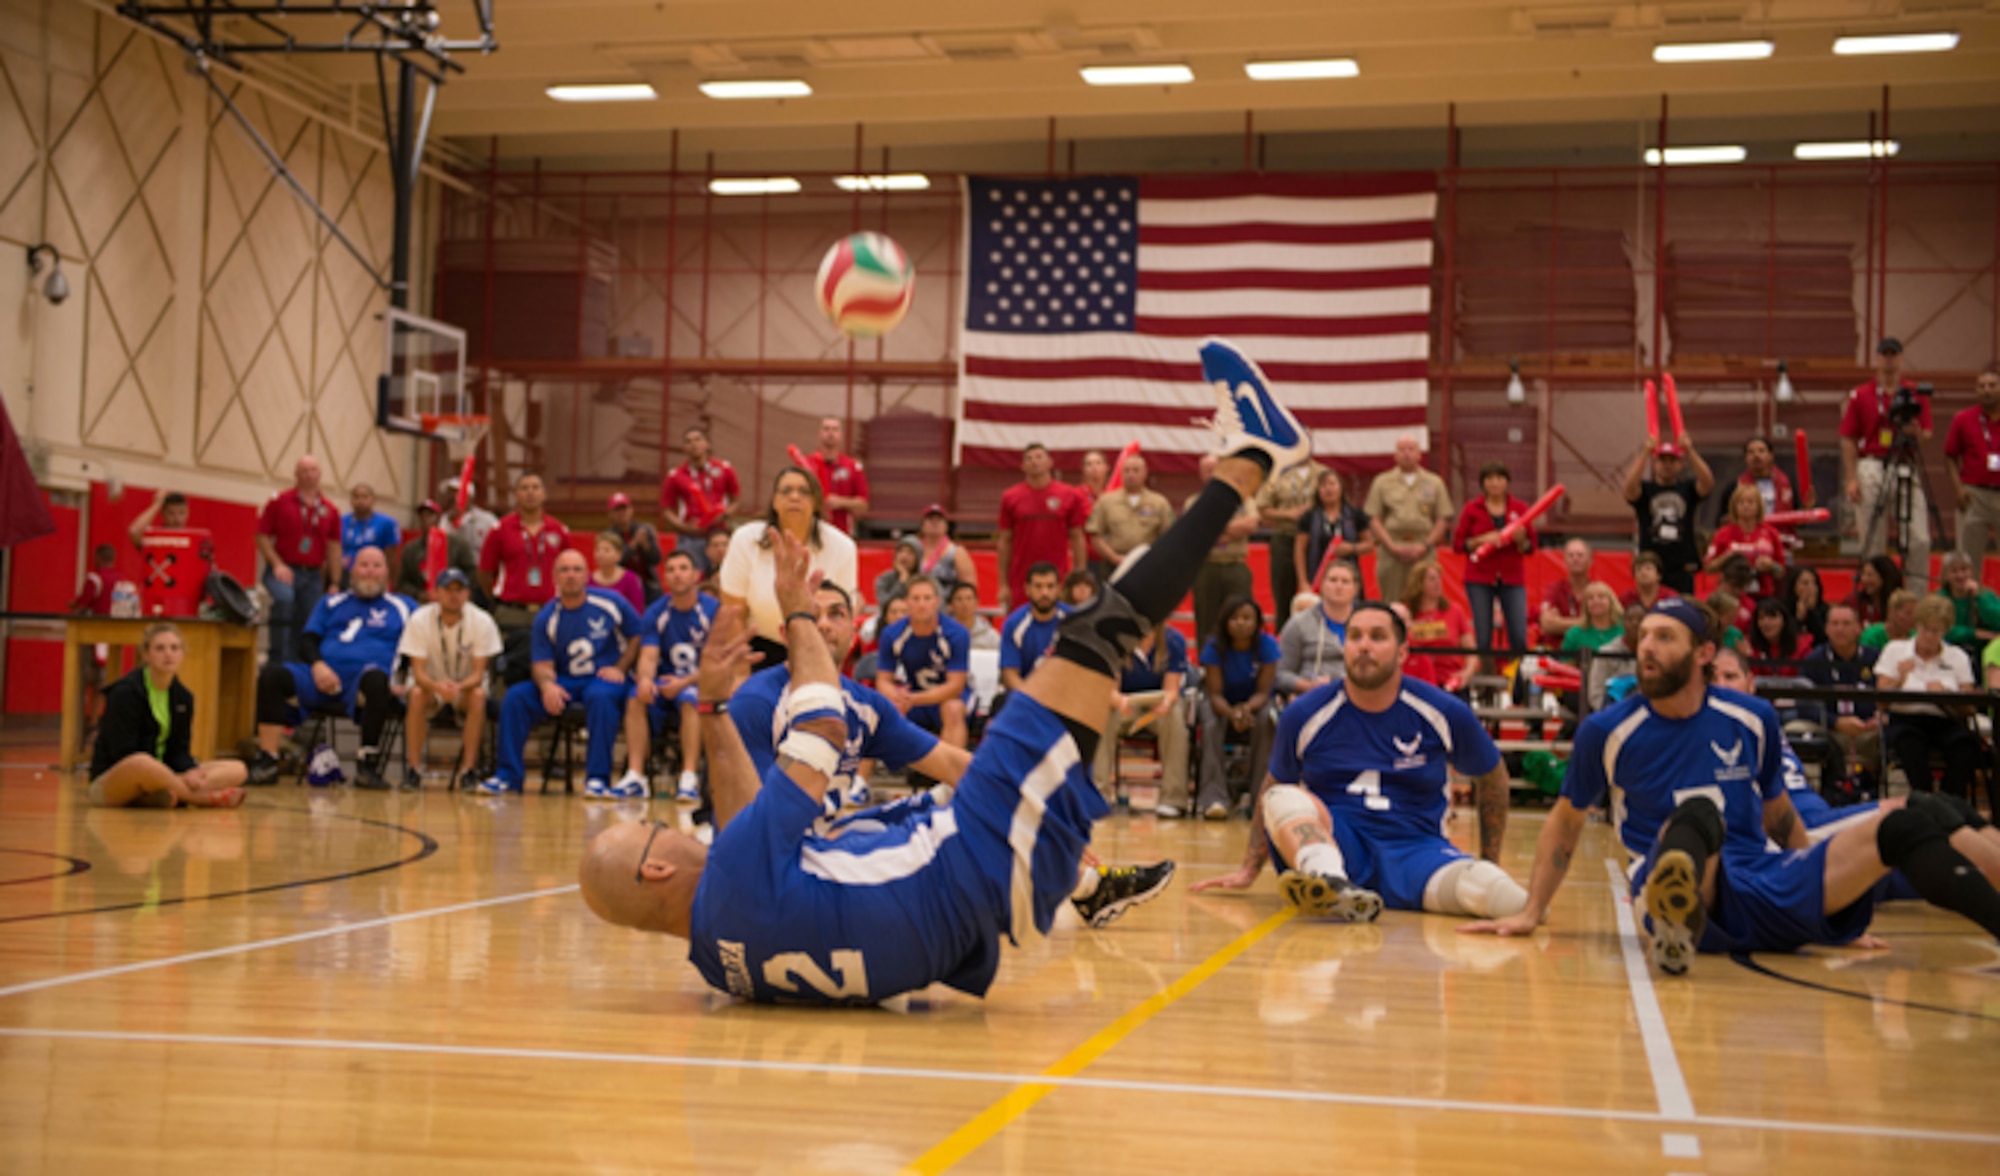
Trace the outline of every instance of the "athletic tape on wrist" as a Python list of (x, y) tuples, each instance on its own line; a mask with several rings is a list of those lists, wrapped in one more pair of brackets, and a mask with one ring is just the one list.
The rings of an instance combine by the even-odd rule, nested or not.
[(821, 683), (796, 683), (788, 688), (781, 700), (779, 712), (783, 727), (790, 728), (805, 720), (819, 718), (829, 718), (844, 721), (844, 703), (839, 689), (832, 685)]
[(777, 747), (779, 754), (804, 764), (830, 779), (838, 773), (842, 750), (832, 742), (812, 732), (800, 730), (787, 730)]

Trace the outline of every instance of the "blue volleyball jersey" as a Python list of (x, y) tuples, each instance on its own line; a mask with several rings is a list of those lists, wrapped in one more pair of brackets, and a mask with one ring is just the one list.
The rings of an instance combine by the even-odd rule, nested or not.
[(1201, 650), (1200, 661), (1203, 666), (1219, 666), (1222, 670), (1225, 698), (1232, 704), (1242, 703), (1254, 695), (1259, 672), (1262, 666), (1280, 661), (1282, 656), (1279, 644), (1269, 633), (1260, 629), (1250, 650), (1221, 649), (1213, 638), (1208, 639)]
[[(847, 734), (837, 774), (829, 786), (829, 793), (837, 796), (850, 787), (862, 758), (879, 760), (892, 770), (900, 770), (926, 757), (937, 745), (937, 738), (907, 718), (877, 691), (843, 675), (840, 680)], [(789, 667), (781, 665), (752, 674), (729, 699), (729, 714), (761, 778), (776, 761), (776, 746), (783, 733), (778, 704), (791, 683)]]
[(1018, 607), (1005, 618), (1000, 629), (999, 666), (1001, 670), (1014, 669), (1025, 678), (1051, 649), (1062, 620), (1072, 610), (1059, 602), (1054, 613), (1045, 620), (1036, 618), (1030, 605), (1025, 604)]
[(1277, 783), (1304, 785), (1327, 805), (1337, 828), (1345, 824), (1385, 836), (1418, 834), (1441, 836), (1448, 813), (1449, 766), (1470, 777), (1493, 771), (1501, 757), (1490, 736), (1464, 702), (1430, 684), (1405, 676), (1395, 702), (1380, 714), (1363, 711), (1349, 699), (1346, 681), (1336, 681), (1307, 692), (1288, 706), (1279, 719), (1269, 765), (1270, 774)]
[(385, 556), (402, 541), (399, 525), (393, 518), (379, 513), (373, 514), (364, 522), (351, 513), (341, 517), (341, 538), (343, 567), (351, 568), (356, 554), (363, 548), (372, 546), (382, 550)]
[(895, 623), (882, 635), (878, 660), (879, 672), (894, 672), (899, 680), (913, 692), (927, 691), (943, 685), (948, 674), (954, 672), (967, 673), (966, 696), (972, 695), (969, 673), (970, 638), (964, 627), (950, 617), (940, 616), (935, 630), (928, 636), (917, 635), (911, 629), (908, 617)]
[[(1180, 673), (1184, 679), (1188, 671), (1187, 643), (1178, 631), (1168, 628), (1161, 639), (1165, 644), (1165, 661), (1159, 665), (1152, 656), (1135, 653), (1127, 662), (1120, 681), (1120, 691), (1128, 696), (1162, 689), (1165, 676), (1170, 673)], [(1160, 651), (1157, 645), (1153, 653), (1157, 655)]]
[(685, 677), (697, 671), (701, 652), (719, 607), (719, 600), (706, 593), (698, 593), (694, 607), (684, 610), (674, 607), (671, 596), (663, 596), (648, 607), (639, 622), (642, 646), (661, 648), (658, 674), (662, 676)]
[(1000, 924), (992, 910), (967, 898), (980, 884), (953, 885), (953, 872), (968, 874), (956, 810), (952, 806), (914, 805), (828, 837), (814, 831), (822, 807), (780, 770), (769, 770), (755, 799), (717, 834), (695, 894), (691, 918), (689, 959), (710, 985), (745, 999), (785, 1003), (867, 1004), (940, 981), (964, 991), (982, 995), (998, 965)]
[(320, 598), (309, 617), (304, 630), (320, 639), (320, 658), (339, 675), (343, 683), (351, 686), (359, 672), (372, 666), (387, 671), (394, 666), (403, 629), (416, 604), (407, 598), (391, 593), (368, 600), (348, 591)]
[(628, 641), (640, 637), (639, 618), (628, 602), (616, 593), (593, 587), (587, 590), (584, 601), (576, 608), (565, 607), (559, 596), (544, 604), (531, 628), (531, 661), (554, 663), (557, 676), (564, 679), (584, 679), (619, 664)]
[(1786, 788), (1781, 767), (1786, 744), (1774, 709), (1762, 699), (1719, 687), (1709, 687), (1703, 707), (1688, 719), (1669, 719), (1655, 713), (1642, 693), (1586, 718), (1577, 731), (1561, 794), (1579, 809), (1603, 805), (1613, 784), (1621, 791), (1613, 812), (1622, 842), (1635, 863), (1650, 854), (1662, 825), (1681, 803), (1694, 796), (1707, 796), (1721, 810), (1726, 828), (1724, 856), (1767, 853), (1768, 842), (1763, 823), (1763, 801), (1781, 795)]
[(1801, 820), (1809, 829), (1816, 828), (1842, 815), (1829, 805), (1812, 786), (1796, 753), (1786, 744), (1782, 747), (1780, 771), (1785, 790)]

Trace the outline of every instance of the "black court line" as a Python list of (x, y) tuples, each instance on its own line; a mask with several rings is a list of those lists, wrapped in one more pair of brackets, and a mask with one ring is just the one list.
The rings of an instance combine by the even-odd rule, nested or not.
[(420, 843), (417, 852), (404, 858), (330, 875), (209, 894), (187, 896), (149, 901), (145, 900), (72, 910), (62, 910), (0, 918), (0, 925), (59, 918), (164, 907), (261, 894), (339, 882), (397, 869), (424, 860), (438, 851), (440, 844), (426, 833), (390, 822), (346, 814), (312, 814), (310, 809), (274, 807), (265, 811), (306, 813), (317, 816), (328, 816), (394, 831), (417, 839)]
[(41, 851), (0, 847), (0, 854), (17, 854), (55, 860), (69, 867), (60, 871), (26, 877), (0, 880), (0, 886), (31, 883), (56, 879), (86, 872), (92, 868), (91, 863), (85, 859)]
[(1791, 984), (1830, 994), (1863, 1000), (1875, 1004), (1895, 1006), (1945, 1015), (2000, 1023), (2000, 1017), (1968, 1010), (1884, 997), (1869, 992), (1850, 990), (1784, 974), (1753, 961), (1746, 953), (1732, 952), (1729, 957), (1733, 962), (1754, 973)]

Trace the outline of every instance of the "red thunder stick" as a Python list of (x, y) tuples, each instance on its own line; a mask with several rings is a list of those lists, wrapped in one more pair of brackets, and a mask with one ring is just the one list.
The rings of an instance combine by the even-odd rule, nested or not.
[(1647, 433), (1650, 448), (1657, 449), (1660, 441), (1659, 424), (1659, 406), (1658, 391), (1654, 381), (1648, 380), (1644, 383)]
[(787, 449), (788, 457), (797, 468), (811, 472), (812, 468), (802, 450), (795, 444), (788, 444)]
[(1800, 429), (1794, 432), (1797, 475), (1796, 480), (1796, 501), (1802, 507), (1810, 507), (1814, 500), (1811, 477), (1809, 446), (1806, 434)]
[(462, 465), (455, 504), (455, 513), (461, 515), (467, 508), (472, 487), (476, 464), (477, 455), (476, 451), (468, 453)]
[(1663, 387), (1670, 427), (1672, 431), (1672, 439), (1678, 443), (1680, 437), (1684, 435), (1685, 431), (1681, 407), (1674, 378), (1670, 372), (1663, 376)]
[(1126, 445), (1120, 452), (1110, 471), (1106, 485), (1106, 492), (1118, 491), (1122, 487), (1122, 470), (1126, 461), (1140, 452), (1140, 442), (1135, 440)]
[(1565, 485), (1558, 483), (1538, 499), (1518, 518), (1510, 522), (1500, 531), (1498, 540), (1472, 553), (1471, 559), (1478, 561), (1488, 552), (1514, 542), (1527, 526), (1551, 509), (1565, 492)]
[(1824, 507), (1815, 509), (1773, 513), (1765, 517), (1765, 522), (1774, 527), (1783, 527), (1798, 526), (1825, 521), (1830, 518), (1830, 512)]

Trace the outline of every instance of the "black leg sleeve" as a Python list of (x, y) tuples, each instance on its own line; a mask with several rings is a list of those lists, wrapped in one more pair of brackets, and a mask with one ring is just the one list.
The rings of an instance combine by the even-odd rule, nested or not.
[(1965, 916), (1980, 925), (1988, 934), (2000, 939), (2000, 893), (1969, 860), (1951, 845), (1947, 833), (1931, 813), (1921, 808), (1907, 808), (1888, 814), (1877, 828), (1878, 853), (1885, 864), (1900, 870), (1926, 902)]
[(291, 721), (292, 699), (296, 691), (294, 680), (285, 663), (268, 663), (260, 670), (257, 682), (257, 720), (258, 724), (288, 725)]
[(361, 752), (366, 757), (373, 757), (379, 749), (381, 736), (394, 701), (387, 674), (378, 668), (363, 672), (358, 684), (360, 704)]

